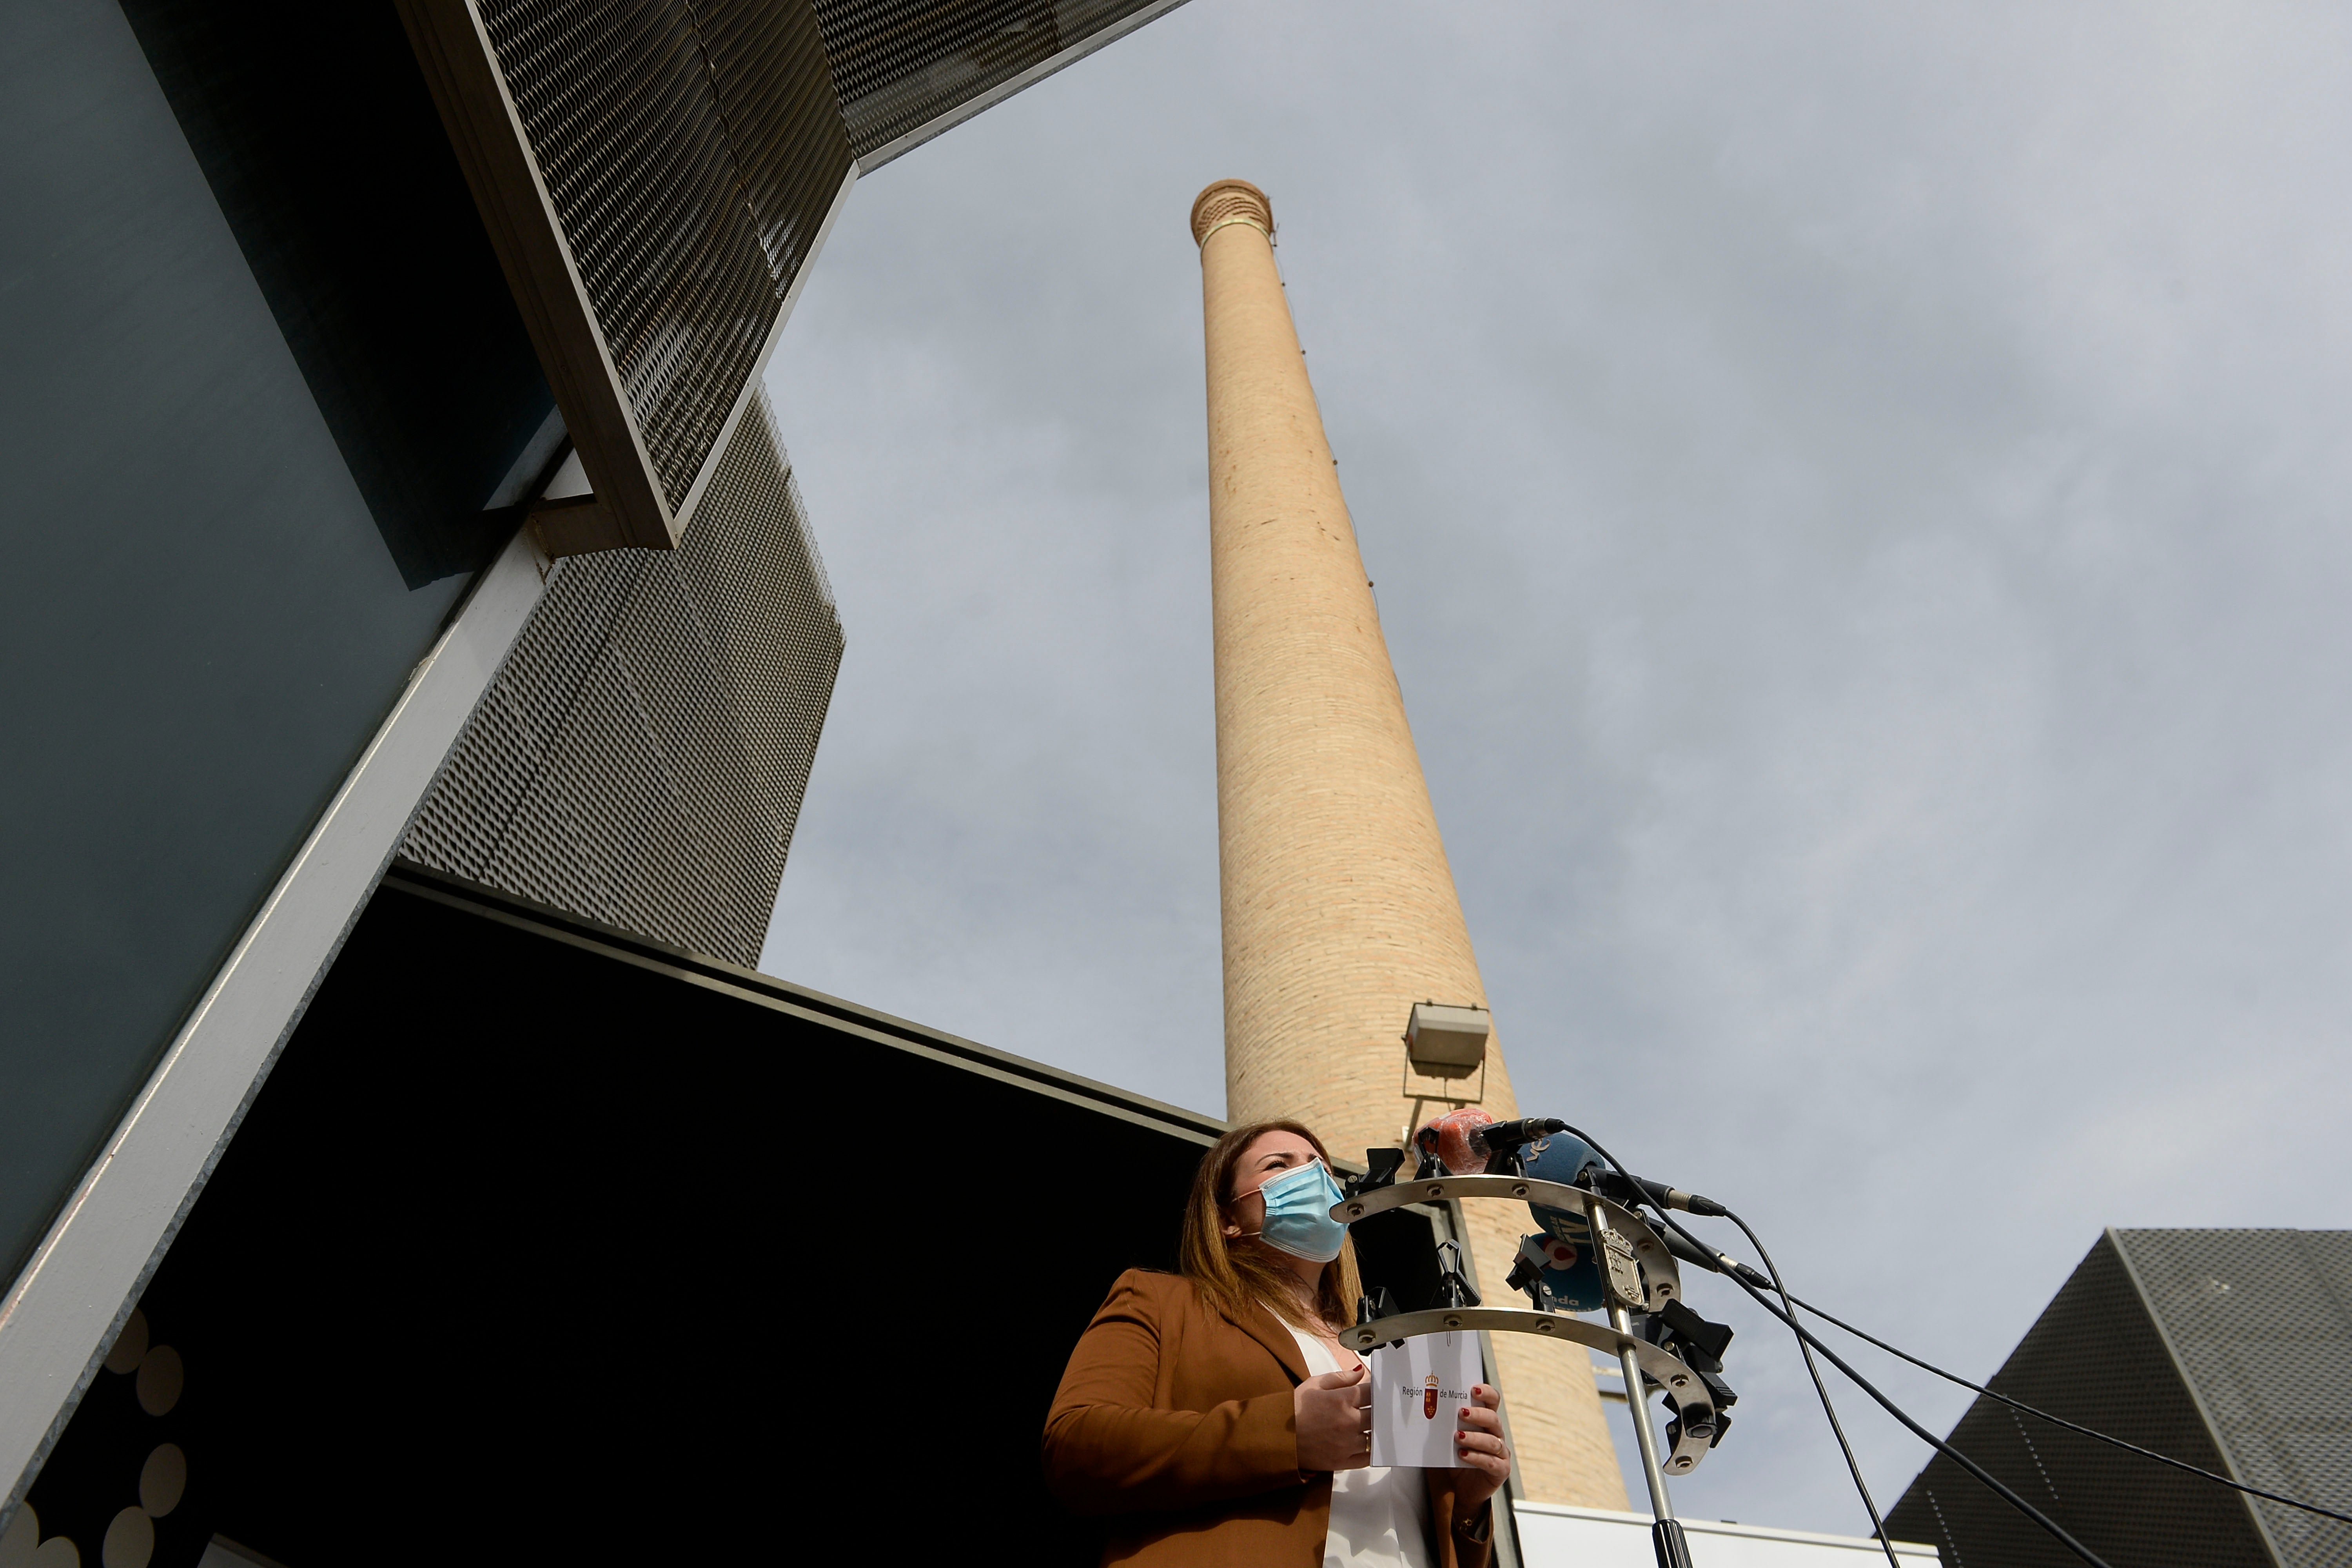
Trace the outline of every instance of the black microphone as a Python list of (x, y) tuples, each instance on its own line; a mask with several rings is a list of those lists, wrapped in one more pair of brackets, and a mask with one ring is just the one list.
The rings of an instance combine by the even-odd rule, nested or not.
[(1768, 1290), (1775, 1289), (1769, 1277), (1723, 1254), (1716, 1253), (1694, 1244), (1670, 1227), (1661, 1237), (1670, 1253), (1681, 1260), (1712, 1271), (1732, 1275)]
[(1521, 1145), (1566, 1130), (1566, 1124), (1559, 1119), (1538, 1118), (1523, 1118), (1512, 1121), (1491, 1122), (1476, 1127), (1470, 1134), (1474, 1146), (1483, 1152), (1493, 1153), (1515, 1151)]
[(1595, 1190), (1622, 1203), (1649, 1202), (1663, 1209), (1674, 1209), (1711, 1217), (1723, 1216), (1729, 1211), (1710, 1198), (1618, 1172), (1595, 1172), (1592, 1182)]
[(1723, 1216), (1728, 1212), (1723, 1205), (1706, 1197), (1640, 1178), (1631, 1178), (1659, 1206), (1712, 1217)]

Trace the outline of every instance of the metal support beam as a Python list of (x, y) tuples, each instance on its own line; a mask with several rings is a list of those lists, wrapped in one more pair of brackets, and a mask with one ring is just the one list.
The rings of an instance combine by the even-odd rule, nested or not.
[(299, 1019), (465, 724), (542, 595), (548, 563), (521, 531), (487, 571), (405, 689), (0, 1306), (0, 1478), (6, 1478), (0, 1528), (3, 1531)]

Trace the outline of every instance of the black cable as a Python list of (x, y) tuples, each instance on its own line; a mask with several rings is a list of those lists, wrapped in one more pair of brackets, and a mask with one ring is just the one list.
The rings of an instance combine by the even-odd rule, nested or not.
[[(2016, 1411), (2106, 1445), (2252, 1496), (2326, 1518), (2352, 1524), (2351, 1515), (2251, 1485), (2063, 1418), (1933, 1364), (1837, 1318), (1811, 1302), (1784, 1295), (1784, 1299), (1843, 1331), (1932, 1374), (1990, 1398)], [(1695, 1246), (1696, 1256), (1677, 1254), (1716, 1272), (1723, 1273), (1758, 1288), (1778, 1289), (1769, 1277), (1701, 1243)], [(1675, 1233), (1690, 1240), (1688, 1232), (1675, 1225)]]
[[(1776, 1271), (1768, 1278), (1698, 1242), (1683, 1226), (1668, 1219), (1673, 1228), (1718, 1263), (1708, 1265), (1744, 1284), (1775, 1290), (1786, 1302), (1878, 1349), (1934, 1375), (2053, 1426), (2248, 1495), (2337, 1521), (2352, 1523), (2352, 1515), (2245, 1483), (2064, 1418), (1948, 1371), (1882, 1340), (1784, 1290)], [(1754, 1234), (1738, 1216), (1726, 1210), (1723, 1216), (1730, 1218), (1747, 1234), (1769, 1268), (1771, 1260)]]
[(2055, 1522), (1968, 1457), (1927, 1431), (1814, 1336), (1801, 1327), (1790, 1312), (1766, 1300), (1761, 1290), (1733, 1275), (1734, 1282), (1767, 1310), (1789, 1323), (1838, 1369), (1911, 1431), (1954, 1461), (2029, 1518), (2094, 1568), (2107, 1568), (2104, 1562)]
[[(1826, 1415), (1870, 1518), (1876, 1537), (1890, 1564), (1899, 1568), (1883, 1518), (1867, 1486), (1814, 1362), (1805, 1336), (1800, 1331), (1798, 1342), (1808, 1372), (1815, 1386)], [(1775, 1289), (1784, 1300), (1790, 1300), (1775, 1264), (1763, 1245), (1743, 1219), (1727, 1209), (1724, 1214), (1747, 1235), (1774, 1281)]]
[[(1843, 1429), (1801, 1329), (1798, 1330), (1800, 1352), (1813, 1384), (1832, 1431), (1860, 1496), (1890, 1568), (1902, 1568), (1893, 1551), (1885, 1526)], [(1594, 1140), (1571, 1126), (1564, 1130), (1590, 1146), (1629, 1181), (1634, 1180), (1630, 1171)], [(1748, 1236), (1771, 1275), (1778, 1290), (1780, 1279), (1769, 1255), (1744, 1223), (1730, 1215)], [(1647, 1419), (1646, 1407), (1636, 1390), (1631, 1392), (1637, 1419)], [(1683, 1227), (1668, 1220), (1678, 1231)], [(1643, 1191), (1637, 1182), (1634, 1191)]]
[(1993, 1399), (2011, 1408), (2074, 1433), (2266, 1500), (2351, 1524), (2351, 1515), (2261, 1489), (2067, 1420), (1934, 1365), (1831, 1315), (1812, 1304), (1782, 1293), (1784, 1300), (1847, 1333), (1938, 1377)]
[[(1801, 1324), (1792, 1313), (1767, 1299), (1759, 1289), (1735, 1273), (1727, 1276), (1769, 1313), (1787, 1323), (1799, 1337), (1801, 1344), (1816, 1349), (1842, 1373), (1915, 1435), (1954, 1461), (2094, 1568), (2110, 1567), (2053, 1521), (1982, 1468), (1924, 1427)], [(1589, 1135), (1571, 1126), (1563, 1129), (1581, 1140), (1620, 1173), (1636, 1184), (1636, 1192), (1643, 1190), (1626, 1167)], [(1696, 1247), (1706, 1246), (1658, 1205), (1654, 1205), (1662, 1221)], [(1753, 1231), (1727, 1210), (1721, 1210), (1756, 1242)], [(1894, 1554), (1882, 1528), (1879, 1539), (1891, 1562)], [(1850, 1466), (1853, 1462), (1850, 1449), (1846, 1450)], [(1774, 1289), (1780, 1289), (1776, 1273)], [(1826, 1390), (1822, 1393), (1827, 1405)]]

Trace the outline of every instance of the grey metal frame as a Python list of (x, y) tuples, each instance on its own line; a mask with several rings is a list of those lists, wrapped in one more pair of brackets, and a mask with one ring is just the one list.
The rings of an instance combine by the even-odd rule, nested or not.
[[(1706, 1433), (1685, 1432), (1663, 1468), (1679, 1477), (1696, 1468), (1709, 1450), (1714, 1413), (1711, 1397), (1685, 1363), (1634, 1335), (1629, 1324), (1618, 1321), (1624, 1309), (1612, 1300), (1612, 1325), (1606, 1329), (1569, 1316), (1521, 1308), (1444, 1308), (1385, 1317), (1342, 1331), (1339, 1342), (1364, 1354), (1386, 1342), (1426, 1334), (1469, 1330), (1483, 1333), (1513, 1332), (1575, 1343), (1622, 1358), (1632, 1356), (1637, 1371), (1647, 1373), (1681, 1400), (1685, 1413), (1706, 1426)], [(1654, 1459), (1644, 1447), (1645, 1462)]]
[(9, 1479), (0, 1502), (3, 1531), (299, 1018), (476, 704), (542, 595), (549, 562), (521, 531), (478, 583), (406, 687), (5, 1298), (0, 1300), (0, 1475)]
[(709, 454), (677, 512), (676, 532), (680, 535), (698, 507), (724, 456), (727, 447), (754, 394), (762, 386), (770, 364), (810, 275), (842, 212), (861, 172), (854, 163), (844, 175), (800, 268), (794, 274), (754, 362), (754, 367), (739, 390)]
[[(1493, 1532), (1496, 1568), (1523, 1568), (1525, 1559), (1517, 1530), (1516, 1502), (1526, 1498), (1526, 1487), (1507, 1401), (1500, 1413), (1505, 1441), (1510, 1454), (1510, 1468), (1501, 1496), (1504, 1506), (1496, 1510), (1496, 1526)], [(1469, 1246), (1465, 1216), (1459, 1202), (1449, 1199), (1433, 1203), (1414, 1203), (1402, 1205), (1428, 1216), (1460, 1249), (1462, 1265), (1473, 1289), (1485, 1298), (1486, 1289), (1479, 1279), (1475, 1258)], [(1499, 1384), (1501, 1372), (1491, 1332), (1484, 1328), (1477, 1330), (1482, 1359), (1488, 1377)]]
[(867, 174), (1024, 89), (1041, 81), (1184, 4), (1186, 0), (1158, 0), (1135, 13), (1108, 26), (1094, 34), (877, 148), (855, 161), (857, 174)]
[[(2116, 1252), (2126, 1279), (2143, 1304), (2176, 1379), (2190, 1402), (2226, 1473), (2242, 1485), (2246, 1480), (2203, 1391), (2188, 1368), (2162, 1312), (2156, 1310), (2156, 1299), (2114, 1226), (2104, 1228), (2104, 1237)], [(2235, 1501), (2243, 1510), (2256, 1535), (2274, 1562), (2284, 1563), (2292, 1561), (2252, 1498), (2242, 1492), (2235, 1495)]]
[[(1643, 1295), (1628, 1303), (1641, 1310), (1655, 1311), (1682, 1296), (1678, 1264), (1638, 1215), (1612, 1200), (1580, 1187), (1520, 1176), (1474, 1174), (1412, 1179), (1344, 1200), (1331, 1208), (1331, 1218), (1346, 1223), (1386, 1210), (1421, 1203), (1450, 1203), (1473, 1197), (1537, 1202), (1562, 1209), (1582, 1211), (1624, 1235), (1633, 1259), (1640, 1265)], [(1596, 1223), (1596, 1238), (1604, 1228)]]
[(535, 509), (541, 547), (557, 556), (619, 547), (675, 548), (692, 519), (753, 388), (759, 384), (808, 275), (862, 167), (853, 159), (778, 309), (753, 364), (684, 496), (671, 507), (582, 275), (476, 0), (399, 0), (399, 8), (486, 223), (594, 490)]
[(399, 7), (451, 138), (562, 410), (574, 447), (585, 456), (599, 489), (593, 510), (614, 543), (672, 548), (684, 521), (673, 518), (654, 478), (654, 462), (631, 414), (619, 371), (594, 321), (583, 281), (528, 142), (478, 11), (468, 0), (404, 0)]

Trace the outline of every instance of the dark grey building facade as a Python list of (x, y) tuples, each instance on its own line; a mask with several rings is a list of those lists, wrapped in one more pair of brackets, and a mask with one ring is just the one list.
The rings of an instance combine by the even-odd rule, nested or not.
[[(1988, 1385), (2013, 1399), (2242, 1482), (2342, 1512), (2352, 1512), (2352, 1232), (2269, 1229), (2109, 1230), (2093, 1248)], [(2352, 1526), (2252, 1497), (2078, 1436), (1979, 1396), (1948, 1440), (2118, 1568), (2327, 1568), (2352, 1563)], [(1953, 1568), (2035, 1568), (2079, 1561), (1941, 1455), (1927, 1465), (1887, 1518), (1896, 1537), (1937, 1544)]]
[(736, 426), (706, 501), (676, 551), (614, 550), (563, 560), (402, 842), (403, 858), (696, 952), (755, 968), (843, 651), (843, 637), (816, 545), (764, 400), (755, 396)]
[(0, 310), (6, 318), (0, 517), (12, 566), (0, 576), (0, 863), (8, 868), (0, 966), (0, 1531), (34, 1483), (389, 868), (399, 860), (719, 961), (754, 962), (842, 653), (842, 633), (787, 456), (759, 391), (808, 268), (859, 176), (1173, 6), (1174, 2), (373, 0), (320, 9), (280, 0), (30, 0), (0, 16)]

